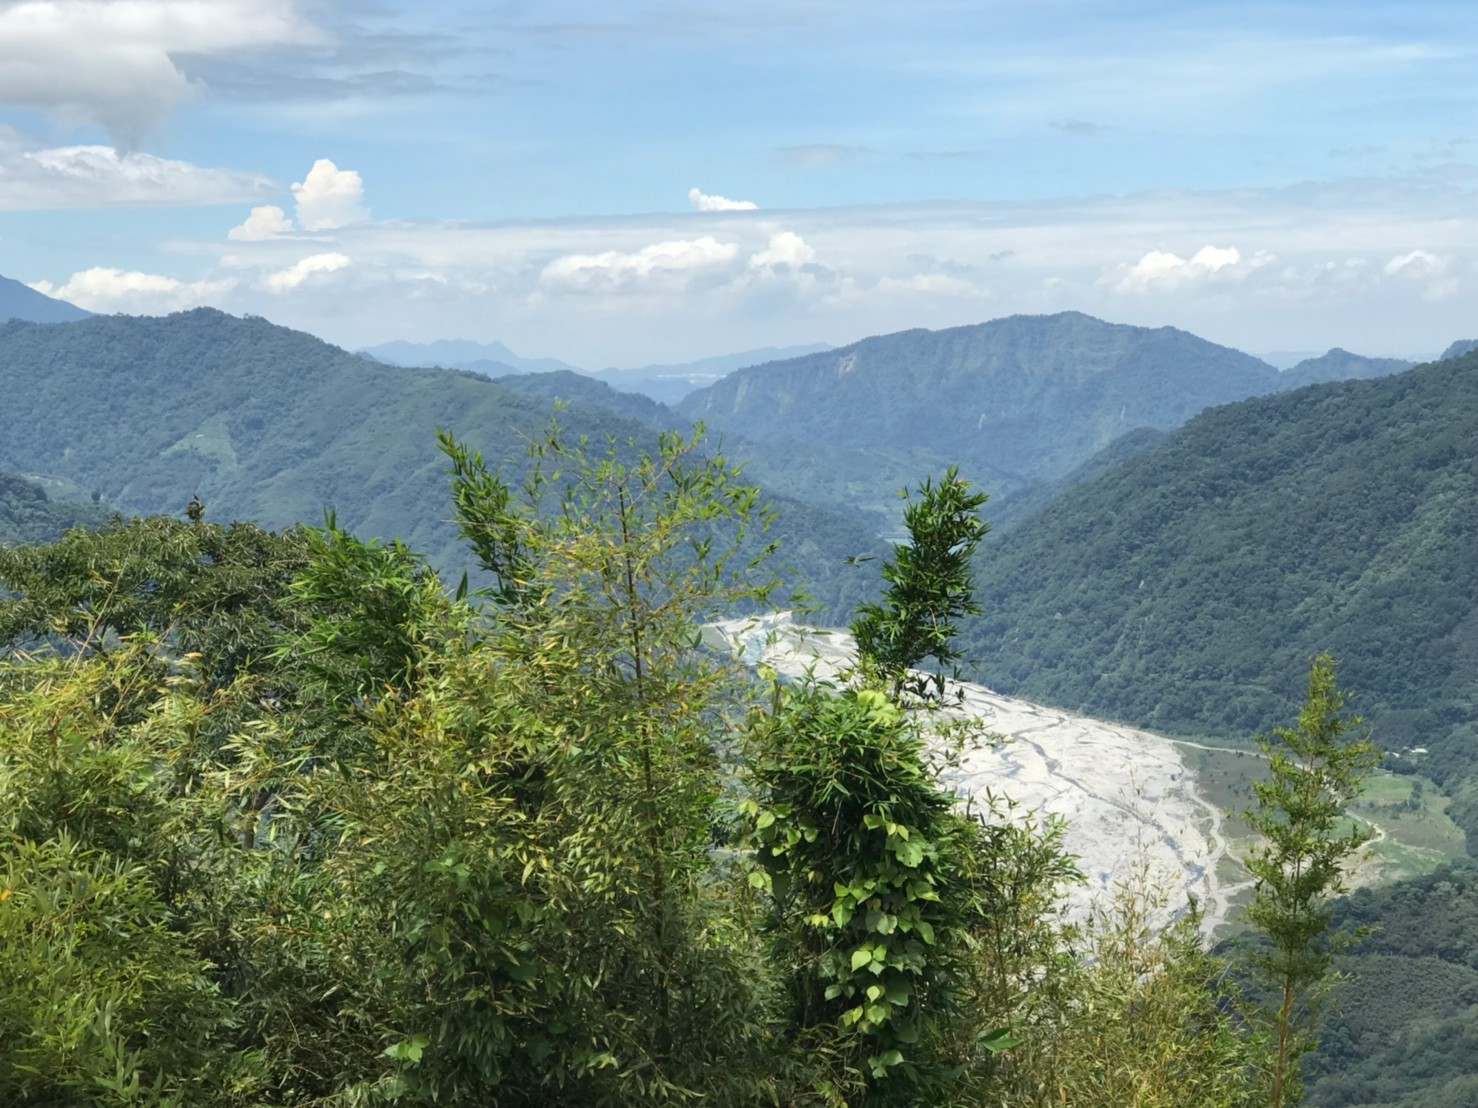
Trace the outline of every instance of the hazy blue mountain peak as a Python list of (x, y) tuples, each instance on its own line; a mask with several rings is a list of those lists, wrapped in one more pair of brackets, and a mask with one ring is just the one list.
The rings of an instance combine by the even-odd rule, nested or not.
[(18, 281), (0, 275), (0, 321), (15, 319), (38, 323), (55, 323), (72, 322), (88, 318), (92, 314), (67, 302), (47, 296)]

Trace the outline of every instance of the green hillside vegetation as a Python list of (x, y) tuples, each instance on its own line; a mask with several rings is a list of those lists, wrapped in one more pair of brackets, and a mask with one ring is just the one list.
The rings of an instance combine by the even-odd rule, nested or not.
[(870, 338), (845, 347), (740, 370), (674, 405), (678, 413), (728, 437), (736, 451), (752, 459), (756, 480), (828, 506), (858, 511), (890, 533), (898, 527), (897, 466), (926, 461), (929, 471), (957, 462), (994, 497), (998, 522), (1007, 525), (1055, 496), (1082, 465), (1129, 434), (1172, 430), (1207, 407), (1286, 390), (1317, 381), (1386, 375), (1410, 367), (1410, 362), (1365, 357), (1336, 349), (1281, 373), (1261, 360), (1173, 328), (1148, 329), (1107, 323), (1076, 312), (1047, 316), (1018, 316), (936, 332), (916, 330)]
[[(193, 496), (205, 502), (210, 518), (253, 520), (273, 529), (322, 520), (326, 509), (334, 511), (340, 524), (363, 535), (402, 538), (455, 578), (466, 563), (444, 503), (444, 460), (435, 449), (439, 426), (468, 439), (495, 461), (524, 466), (527, 445), (543, 436), (555, 409), (546, 397), (525, 397), (473, 373), (383, 366), (261, 319), (241, 319), (204, 308), (164, 318), (98, 317), (64, 327), (17, 323), (0, 325), (0, 391), (6, 398), (6, 434), (0, 438), (0, 467), (46, 475), (95, 491), (123, 513), (179, 513)], [(878, 549), (868, 531), (841, 517), (789, 499), (775, 535), (825, 611), (844, 612), (866, 595), (867, 587), (841, 565), (845, 556)], [(568, 437), (655, 443), (651, 429), (582, 399), (559, 417)]]
[(1460, 1108), (1478, 1103), (1473, 1061), (1478, 1055), (1478, 867), (1464, 861), (1426, 877), (1383, 888), (1360, 890), (1335, 907), (1339, 925), (1372, 929), (1354, 953), (1342, 959), (1342, 969), (1351, 976), (1336, 992), (1340, 1015), (1327, 1026), (1321, 1047), (1313, 1061), (1314, 1080), (1307, 1102), (1314, 1108)]
[(0, 546), (29, 543), (44, 543), (56, 540), (68, 529), (74, 527), (96, 527), (108, 519), (109, 510), (99, 504), (53, 500), (39, 483), (12, 474), (0, 473)]
[(1291, 367), (1283, 373), (1281, 382), (1284, 390), (1314, 384), (1343, 380), (1366, 379), (1386, 376), (1405, 371), (1417, 363), (1403, 359), (1365, 357), (1335, 347), (1322, 356), (1305, 360)]
[[(700, 621), (771, 595), (774, 575), (713, 535), (720, 519), (736, 534), (756, 522), (759, 494), (682, 438), (630, 455), (546, 439), (521, 491), (450, 437), (441, 442), (453, 477), (449, 514), (491, 583), (483, 592), (452, 595), (418, 554), (330, 529), (271, 532), (160, 516), (70, 532), (59, 545), (0, 553), (0, 639), (29, 647), (0, 661), (0, 1103), (24, 1108), (140, 1105), (257, 1108), (393, 1103), (468, 1106), (784, 1105), (841, 1108), (1120, 1106), (1135, 1108), (1280, 1108), (1268, 1048), (1275, 1017), (1230, 988), (1226, 964), (1203, 950), (1194, 912), (1165, 928), (1151, 924), (1154, 891), (1131, 888), (1084, 927), (1066, 924), (1054, 907), (1064, 884), (1081, 879), (1061, 849), (1061, 830), (983, 797), (967, 808), (940, 785), (928, 701), (898, 685), (887, 658), (949, 657), (948, 624), (971, 607), (967, 551), (980, 533), (979, 494), (951, 476), (919, 486), (907, 543), (894, 548), (882, 605), (863, 611), (883, 679), (845, 689), (755, 681), (726, 658), (694, 649)], [(1315, 766), (1367, 755), (1339, 740), (1338, 698), (1316, 671), (1280, 779), (1315, 781), (1309, 804), (1260, 810), (1299, 829), (1279, 850), (1341, 859), (1343, 846), (1311, 840), (1355, 781), (1340, 770), (1321, 786)], [(1337, 864), (1293, 897), (1316, 912), (1337, 883)], [(1325, 929), (1300, 923), (1293, 953), (1322, 958)]]
[(1206, 406), (1276, 390), (1279, 373), (1260, 360), (1171, 328), (1149, 329), (1109, 324), (1076, 312), (1044, 317), (1020, 316), (936, 332), (917, 330), (870, 338), (846, 347), (737, 372), (678, 404), (679, 413), (753, 441), (787, 441), (828, 447), (929, 449), (956, 460), (995, 495), (1014, 487), (1063, 476), (1124, 433), (1142, 427), (1173, 428)]
[(997, 535), (1003, 535), (1018, 523), (1046, 507), (1073, 487), (1098, 478), (1124, 462), (1158, 446), (1168, 439), (1169, 432), (1146, 427), (1127, 432), (1064, 476), (993, 498), (991, 504), (992, 528)]
[(1065, 494), (985, 553), (979, 567), (985, 615), (966, 628), (965, 649), (980, 679), (996, 689), (1170, 732), (1241, 738), (1266, 729), (1296, 691), (1298, 661), (1324, 649), (1343, 661), (1342, 678), (1360, 692), (1359, 704), (1386, 750), (1429, 749), (1391, 762), (1392, 768), (1426, 774), (1455, 796), (1450, 814), (1477, 843), (1478, 811), (1467, 783), (1478, 768), (1478, 664), (1478, 357), (1471, 355), (1383, 379), (1329, 384), (1214, 409), (1191, 421), (1164, 444)]
[(551, 403), (558, 402), (567, 408), (580, 407), (615, 413), (637, 423), (656, 429), (677, 429), (683, 422), (663, 404), (644, 395), (620, 391), (609, 384), (586, 375), (567, 370), (555, 372), (499, 375), (492, 378), (501, 386), (522, 396)]

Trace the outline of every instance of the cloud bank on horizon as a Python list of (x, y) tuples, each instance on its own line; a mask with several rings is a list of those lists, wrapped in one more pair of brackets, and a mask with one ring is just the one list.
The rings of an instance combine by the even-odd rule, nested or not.
[(1351, 347), (1373, 353), (1431, 352), (1469, 330), (1478, 283), (1478, 79), (1467, 43), (1478, 44), (1478, 11), (1454, 2), (1357, 3), (1337, 13), (1294, 3), (1261, 6), (1046, 2), (1028, 11), (942, 0), (901, 7), (874, 0), (794, 6), (763, 0), (741, 13), (681, 0), (662, 9), (561, 0), (479, 16), (440, 0), (414, 6), (260, 0), (0, 0), (0, 271), (94, 311), (161, 312), (202, 304), (257, 313), (353, 346), (400, 338), (478, 337), (591, 365), (670, 361), (763, 344), (847, 341), (882, 330), (956, 325), (1016, 312), (1081, 310), (1122, 322), (1177, 325), (1245, 349)]

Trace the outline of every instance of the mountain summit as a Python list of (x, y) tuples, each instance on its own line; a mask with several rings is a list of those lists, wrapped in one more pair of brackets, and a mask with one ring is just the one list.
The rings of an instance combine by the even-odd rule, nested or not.
[(1207, 407), (1280, 390), (1280, 373), (1257, 358), (1169, 327), (1153, 329), (1107, 323), (1074, 311), (1050, 316), (1017, 316), (941, 331), (913, 330), (871, 338), (834, 350), (741, 370), (683, 400), (678, 412), (749, 440), (804, 443), (837, 448), (926, 448), (960, 461), (968, 470), (1004, 484), (1030, 484), (1063, 476), (1126, 432), (1145, 427), (1172, 429)]
[(0, 276), (0, 322), (15, 319), (38, 323), (73, 322), (87, 318), (92, 314), (67, 302), (47, 296), (15, 280)]

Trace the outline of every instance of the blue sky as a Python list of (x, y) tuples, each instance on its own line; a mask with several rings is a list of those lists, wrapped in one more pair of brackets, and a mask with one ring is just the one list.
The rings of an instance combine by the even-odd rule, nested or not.
[(1180, 326), (1245, 349), (1425, 354), (1478, 332), (1478, 6), (1468, 2), (1233, 3), (940, 0), (851, 0), (481, 3), (381, 0), (0, 0), (0, 272), (100, 311), (159, 312), (203, 304), (262, 315), (354, 347), (397, 338), (474, 337), (591, 366), (679, 360), (770, 344), (847, 341), (878, 331), (963, 324), (1017, 312), (1081, 310), (1119, 322)]

